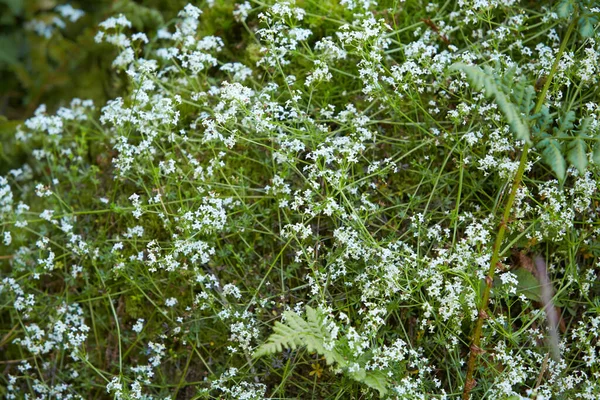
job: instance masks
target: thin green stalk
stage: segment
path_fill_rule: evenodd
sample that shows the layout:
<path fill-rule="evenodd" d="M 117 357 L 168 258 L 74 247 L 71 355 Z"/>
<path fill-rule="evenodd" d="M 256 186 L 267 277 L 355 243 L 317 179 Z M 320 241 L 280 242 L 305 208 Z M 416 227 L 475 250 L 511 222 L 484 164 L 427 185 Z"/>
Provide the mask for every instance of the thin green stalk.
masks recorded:
<path fill-rule="evenodd" d="M 500 258 L 500 252 L 506 231 L 512 208 L 516 195 L 521 183 L 527 161 L 528 151 L 530 147 L 526 142 L 523 148 L 518 169 L 512 185 L 510 193 L 505 206 L 502 218 L 494 244 L 490 265 L 485 281 L 486 284 L 483 293 L 477 321 L 473 333 L 466 373 L 466 377 L 462 396 L 463 400 L 468 400 L 470 397 L 470 392 L 477 383 L 473 377 L 477 356 L 485 352 L 480 346 L 483 324 L 488 317 L 488 306 L 492 284 L 494 279 L 496 268 Z M 559 62 L 565 50 L 569 39 L 575 27 L 576 17 L 571 23 L 568 28 L 550 72 L 537 100 L 533 114 L 539 113 L 543 105 L 553 77 L 557 70 Z"/>

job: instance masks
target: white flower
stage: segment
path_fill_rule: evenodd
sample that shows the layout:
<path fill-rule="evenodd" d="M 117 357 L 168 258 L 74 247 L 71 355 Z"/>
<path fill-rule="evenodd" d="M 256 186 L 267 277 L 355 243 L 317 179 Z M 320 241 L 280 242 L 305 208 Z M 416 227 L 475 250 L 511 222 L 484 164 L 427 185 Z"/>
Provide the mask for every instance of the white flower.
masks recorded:
<path fill-rule="evenodd" d="M 132 328 L 133 331 L 137 333 L 140 333 L 143 329 L 145 320 L 141 318 L 139 319 L 138 319 Z"/>
<path fill-rule="evenodd" d="M 245 21 L 249 13 L 249 12 L 252 8 L 251 4 L 247 1 L 243 2 L 245 3 L 240 4 L 236 4 L 236 9 L 234 9 L 233 14 L 234 17 L 236 21 L 240 22 Z"/>
<path fill-rule="evenodd" d="M 171 307 L 175 306 L 178 302 L 178 300 L 176 298 L 172 297 L 167 299 L 166 298 L 165 304 L 167 307 Z"/>
<path fill-rule="evenodd" d="M 9 246 L 12 242 L 12 237 L 10 231 L 5 231 L 3 234 L 3 243 L 5 246 Z"/>
<path fill-rule="evenodd" d="M 75 22 L 79 19 L 85 15 L 85 14 L 86 13 L 81 10 L 73 8 L 70 4 L 63 4 L 65 5 L 60 5 L 55 8 L 63 18 L 68 18 L 71 22 Z"/>
<path fill-rule="evenodd" d="M 100 23 L 99 26 L 106 30 L 115 28 L 120 27 L 126 27 L 128 28 L 132 26 L 131 22 L 122 14 L 119 14 L 119 15 L 115 17 L 111 17 Z"/>

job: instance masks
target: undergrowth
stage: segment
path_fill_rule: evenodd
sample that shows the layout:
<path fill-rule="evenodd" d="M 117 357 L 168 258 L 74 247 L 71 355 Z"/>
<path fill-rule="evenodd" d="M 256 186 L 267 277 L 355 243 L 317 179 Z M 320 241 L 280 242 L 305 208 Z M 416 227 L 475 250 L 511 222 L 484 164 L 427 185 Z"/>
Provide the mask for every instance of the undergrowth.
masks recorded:
<path fill-rule="evenodd" d="M 186 5 L 174 18 L 161 18 L 160 9 L 143 8 L 162 23 L 157 28 L 140 29 L 121 13 L 94 26 L 95 41 L 114 51 L 113 73 L 123 81 L 116 96 L 102 105 L 83 99 L 64 99 L 62 108 L 39 107 L 26 122 L 1 131 L 0 200 L 0 395 L 5 398 L 231 399 L 356 399 L 371 398 L 600 399 L 600 257 L 598 213 L 600 209 L 600 60 L 599 7 L 591 1 L 527 2 L 504 0 L 430 2 L 385 0 L 213 2 Z M 65 27 L 78 10 L 65 5 L 55 10 Z M 62 26 L 53 20 L 49 33 L 34 22 L 27 25 L 50 37 Z"/>

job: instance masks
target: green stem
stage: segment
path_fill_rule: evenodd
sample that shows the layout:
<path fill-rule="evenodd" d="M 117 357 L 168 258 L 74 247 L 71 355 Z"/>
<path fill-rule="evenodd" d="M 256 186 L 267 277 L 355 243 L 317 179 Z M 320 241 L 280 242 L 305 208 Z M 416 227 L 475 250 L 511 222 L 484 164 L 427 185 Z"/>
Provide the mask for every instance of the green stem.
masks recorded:
<path fill-rule="evenodd" d="M 505 206 L 502 218 L 494 244 L 490 265 L 485 281 L 486 285 L 484 289 L 478 314 L 478 318 L 473 332 L 472 339 L 467 367 L 465 383 L 462 396 L 463 400 L 468 400 L 470 397 L 470 393 L 476 383 L 473 377 L 475 367 L 478 355 L 484 353 L 480 346 L 484 320 L 488 318 L 487 312 L 491 289 L 493 282 L 497 265 L 500 260 L 500 252 L 506 231 L 512 208 L 516 195 L 521 183 L 527 161 L 528 151 L 530 147 L 526 142 L 523 148 L 518 169 L 512 185 L 510 193 Z M 553 77 L 557 71 L 559 62 L 566 48 L 567 43 L 575 27 L 577 19 L 575 17 L 569 26 L 558 52 L 547 79 L 540 93 L 534 109 L 533 114 L 538 114 L 541 110 Z"/>

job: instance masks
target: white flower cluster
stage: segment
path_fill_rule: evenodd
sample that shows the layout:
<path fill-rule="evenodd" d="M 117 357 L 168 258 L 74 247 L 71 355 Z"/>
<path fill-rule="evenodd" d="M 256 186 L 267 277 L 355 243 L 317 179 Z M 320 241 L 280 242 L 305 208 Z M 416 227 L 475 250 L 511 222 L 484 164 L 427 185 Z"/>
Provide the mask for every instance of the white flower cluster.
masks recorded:
<path fill-rule="evenodd" d="M 66 25 L 65 19 L 72 23 L 76 22 L 85 15 L 84 11 L 73 7 L 69 4 L 63 4 L 55 7 L 54 10 L 59 16 L 50 14 L 46 15 L 41 19 L 33 19 L 26 22 L 25 28 L 34 32 L 38 35 L 50 39 L 57 29 L 65 29 L 67 25 Z"/>
<path fill-rule="evenodd" d="M 29 389 L 39 397 L 76 398 L 73 381 L 88 388 L 103 379 L 100 395 L 123 399 L 151 399 L 157 396 L 184 396 L 184 383 L 207 397 L 258 399 L 289 394 L 274 370 L 288 362 L 289 382 L 306 368 L 292 368 L 314 357 L 306 351 L 284 350 L 270 359 L 251 357 L 285 309 L 304 316 L 304 305 L 316 306 L 324 318 L 320 352 L 338 351 L 357 361 L 323 371 L 317 358 L 309 376 L 325 395 L 338 372 L 359 381 L 368 392 L 380 383 L 394 399 L 448 398 L 462 380 L 469 330 L 482 315 L 480 302 L 487 283 L 492 289 L 481 345 L 485 350 L 478 362 L 495 366 L 474 393 L 492 398 L 598 398 L 598 304 L 599 179 L 592 151 L 585 174 L 569 167 L 565 181 L 553 181 L 534 146 L 507 220 L 500 220 L 523 147 L 513 136 L 499 103 L 474 90 L 465 75 L 448 71 L 455 61 L 475 65 L 496 64 L 501 75 L 514 66 L 517 75 L 532 81 L 549 74 L 559 53 L 562 21 L 555 17 L 522 9 L 512 0 L 461 0 L 449 8 L 436 3 L 424 4 L 415 25 L 398 29 L 396 17 L 413 9 L 401 1 L 388 11 L 372 0 L 341 0 L 326 18 L 315 18 L 317 4 L 276 1 L 272 4 L 243 2 L 228 10 L 236 29 L 221 38 L 201 19 L 219 12 L 188 4 L 171 23 L 155 32 L 138 32 L 123 14 L 102 21 L 95 39 L 119 49 L 113 65 L 131 91 L 106 102 L 96 117 L 93 102 L 76 99 L 53 114 L 43 104 L 15 131 L 14 140 L 27 151 L 27 163 L 0 175 L 0 213 L 3 271 L 0 296 L 10 306 L 16 339 L 6 344 L 27 355 L 20 364 L 8 367 L 6 388 L 14 399 Z M 571 106 L 590 127 L 585 150 L 592 150 L 600 128 L 600 109 L 594 100 L 599 63 L 597 37 L 571 40 L 579 45 L 560 57 L 554 82 L 545 102 L 552 116 Z M 547 358 L 545 312 L 537 303 L 536 290 L 523 290 L 523 275 L 540 280 L 526 260 L 540 249 L 548 255 L 547 268 L 569 327 L 559 339 L 560 361 Z M 68 5 L 54 9 L 65 19 L 76 22 L 83 15 Z M 486 279 L 494 250 L 500 251 L 495 279 Z M 501 248 L 493 248 L 499 225 L 507 229 Z M 530 26 L 544 26 L 543 35 L 526 36 Z M 240 47 L 231 47 L 240 27 Z"/>
<path fill-rule="evenodd" d="M 90 329 L 85 323 L 82 308 L 76 303 L 62 306 L 56 310 L 56 315 L 52 321 L 48 323 L 47 328 L 43 329 L 35 323 L 30 324 L 25 326 L 25 338 L 17 338 L 14 342 L 20 345 L 24 349 L 35 355 L 46 354 L 54 350 L 71 350 L 70 355 L 74 360 L 78 360 L 81 355 L 81 347 L 86 341 Z"/>

